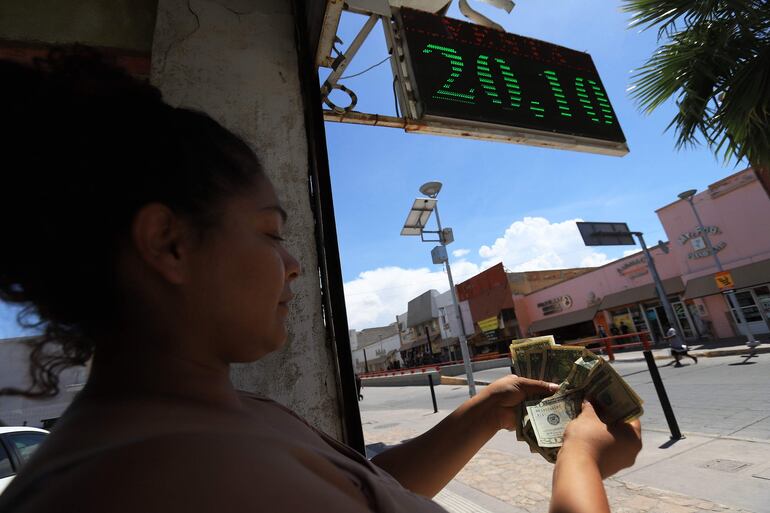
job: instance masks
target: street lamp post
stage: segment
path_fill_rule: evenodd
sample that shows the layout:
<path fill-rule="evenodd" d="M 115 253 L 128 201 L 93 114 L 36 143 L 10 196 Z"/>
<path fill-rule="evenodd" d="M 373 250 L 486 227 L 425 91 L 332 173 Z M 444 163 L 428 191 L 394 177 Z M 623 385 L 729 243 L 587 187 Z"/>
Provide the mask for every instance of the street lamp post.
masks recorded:
<path fill-rule="evenodd" d="M 653 258 L 644 240 L 642 232 L 631 232 L 638 239 L 647 260 L 648 268 L 652 276 L 659 298 L 669 322 L 670 327 L 675 328 L 675 342 L 674 346 L 681 347 L 685 344 L 679 329 L 676 329 L 676 316 L 673 309 L 656 268 Z"/>
<path fill-rule="evenodd" d="M 577 222 L 578 228 L 584 241 L 587 246 L 621 245 L 634 245 L 633 236 L 637 237 L 647 260 L 647 264 L 658 294 L 661 303 L 672 327 L 675 325 L 675 316 L 662 282 L 656 268 L 654 260 L 645 243 L 642 232 L 631 232 L 626 223 L 603 223 Z M 672 440 L 678 440 L 683 438 L 677 422 L 657 366 L 649 347 L 644 347 L 643 354 L 670 430 Z M 677 343 L 682 344 L 682 339 L 679 330 L 675 330 Z M 654 332 L 649 331 L 654 343 L 656 342 Z"/>
<path fill-rule="evenodd" d="M 442 186 L 441 182 L 434 181 L 423 184 L 419 189 L 421 193 L 429 197 L 432 201 L 428 204 L 426 199 L 424 205 L 420 207 L 417 199 L 408 216 L 401 235 L 420 235 L 423 242 L 439 242 L 440 246 L 433 249 L 434 263 L 440 262 L 444 263 L 448 278 L 454 310 L 459 322 L 460 331 L 458 337 L 468 384 L 470 397 L 476 396 L 475 384 L 462 315 L 457 298 L 446 247 L 453 240 L 447 240 L 447 235 L 441 225 L 436 198 Z M 434 232 L 424 229 L 432 211 L 435 211 L 438 231 Z M 438 233 L 439 240 L 426 240 L 422 237 L 424 233 Z M 442 251 L 436 251 L 439 247 Z"/>
<path fill-rule="evenodd" d="M 697 210 L 694 205 L 693 198 L 697 191 L 696 189 L 693 189 L 680 193 L 678 197 L 688 202 L 691 207 L 697 222 L 698 228 L 704 239 L 708 253 L 712 255 L 718 272 L 724 271 L 719 258 L 711 243 L 710 239 Z M 730 289 L 726 293 L 729 305 L 734 308 L 740 324 L 745 326 L 747 337 L 746 345 L 752 349 L 759 345 L 754 336 L 749 326 L 734 290 Z"/>

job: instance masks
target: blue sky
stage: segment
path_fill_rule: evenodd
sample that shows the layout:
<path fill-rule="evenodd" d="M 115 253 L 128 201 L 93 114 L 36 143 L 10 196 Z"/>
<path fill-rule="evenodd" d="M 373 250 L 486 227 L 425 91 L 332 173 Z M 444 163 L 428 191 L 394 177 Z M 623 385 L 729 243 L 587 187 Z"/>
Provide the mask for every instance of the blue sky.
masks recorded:
<path fill-rule="evenodd" d="M 473 0 L 471 5 L 505 27 L 507 31 L 591 53 L 632 151 L 622 158 L 516 145 L 405 133 L 398 129 L 326 123 L 335 208 L 350 324 L 357 329 L 392 322 L 395 314 L 406 310 L 406 302 L 428 288 L 448 289 L 445 273 L 430 261 L 431 244 L 421 243 L 417 237 L 399 237 L 399 231 L 421 183 L 435 179 L 444 183 L 439 202 L 442 224 L 454 228 L 455 241 L 449 249 L 460 252 L 452 260 L 456 282 L 500 261 L 511 270 L 529 270 L 599 264 L 621 256 L 634 247 L 584 248 L 573 220 L 626 221 L 633 230 L 643 231 L 649 244 L 667 239 L 654 210 L 674 201 L 678 192 L 693 188 L 701 189 L 736 170 L 732 165 L 725 167 L 705 147 L 675 151 L 675 133 L 665 131 L 676 110 L 673 104 L 664 106 L 650 116 L 642 114 L 627 93 L 632 69 L 641 66 L 657 47 L 656 31 L 641 32 L 627 28 L 629 16 L 620 10 L 620 3 L 606 0 L 519 0 L 511 15 Z M 384 64 L 361 76 L 340 81 L 358 95 L 357 111 L 395 115 L 389 63 Z M 363 70 L 387 56 L 382 30 L 378 24 L 346 71 L 347 76 Z M 366 18 L 345 12 L 338 33 L 346 48 Z M 448 16 L 464 19 L 454 1 Z M 343 96 L 334 96 L 342 106 L 347 104 Z"/>
<path fill-rule="evenodd" d="M 443 291 L 449 287 L 443 269 L 430 263 L 431 244 L 421 243 L 418 238 L 398 236 L 406 214 L 422 183 L 437 179 L 445 184 L 438 200 L 443 224 L 454 229 L 452 266 L 457 283 L 500 261 L 514 271 L 602 264 L 634 248 L 583 248 L 573 220 L 627 221 L 632 229 L 643 231 L 649 244 L 667 238 L 654 211 L 674 200 L 678 192 L 693 188 L 701 189 L 736 170 L 732 165 L 725 167 L 705 147 L 676 152 L 674 133 L 664 131 L 674 113 L 674 105 L 666 105 L 650 116 L 642 115 L 627 94 L 631 70 L 641 65 L 656 49 L 656 31 L 627 30 L 628 16 L 620 11 L 620 2 L 605 0 L 519 0 L 511 15 L 473 0 L 471 5 L 504 26 L 507 31 L 591 53 L 632 151 L 622 158 L 521 146 L 405 133 L 397 129 L 326 123 L 336 218 L 350 325 L 357 329 L 394 322 L 396 314 L 406 310 L 408 300 L 431 288 Z M 395 115 L 391 72 L 388 62 L 361 76 L 340 82 L 357 92 L 359 111 Z M 379 23 L 347 70 L 346 75 L 360 72 L 388 55 Z M 345 12 L 338 33 L 346 48 L 366 18 Z M 0 337 L 20 335 L 12 311 L 0 305 Z M 454 1 L 448 16 L 463 19 Z M 334 95 L 344 106 L 346 99 Z"/>

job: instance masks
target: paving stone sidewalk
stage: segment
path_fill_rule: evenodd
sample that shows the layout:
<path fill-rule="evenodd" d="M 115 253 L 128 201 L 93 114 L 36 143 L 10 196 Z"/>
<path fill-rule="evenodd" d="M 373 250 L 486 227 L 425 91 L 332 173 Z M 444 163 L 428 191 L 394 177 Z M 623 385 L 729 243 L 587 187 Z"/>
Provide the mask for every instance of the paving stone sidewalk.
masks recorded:
<path fill-rule="evenodd" d="M 457 476 L 455 480 L 511 506 L 511 512 L 547 513 L 551 490 L 551 477 L 553 466 L 536 455 L 526 454 L 513 454 L 489 446 L 501 445 L 490 443 L 475 456 Z M 737 509 L 700 499 L 610 478 L 605 483 L 613 513 L 687 513 L 710 512 L 747 513 L 747 510 Z M 380 443 L 395 445 L 420 434 L 422 430 L 408 424 L 371 421 L 363 423 L 366 444 Z"/>

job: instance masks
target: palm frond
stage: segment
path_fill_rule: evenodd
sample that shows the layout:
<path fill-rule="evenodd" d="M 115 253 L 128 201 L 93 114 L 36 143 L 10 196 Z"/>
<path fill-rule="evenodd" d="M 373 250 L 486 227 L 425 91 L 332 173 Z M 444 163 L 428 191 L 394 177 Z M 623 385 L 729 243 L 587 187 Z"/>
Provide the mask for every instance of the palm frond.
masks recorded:
<path fill-rule="evenodd" d="M 624 10 L 632 14 L 631 26 L 647 29 L 657 26 L 659 38 L 666 38 L 657 50 L 632 76 L 631 94 L 644 113 L 649 113 L 671 99 L 675 99 L 678 109 L 668 128 L 677 130 L 677 147 L 695 145 L 702 139 L 718 154 L 722 153 L 725 160 L 746 158 L 755 165 L 770 165 L 770 1 L 760 0 L 625 0 Z"/>

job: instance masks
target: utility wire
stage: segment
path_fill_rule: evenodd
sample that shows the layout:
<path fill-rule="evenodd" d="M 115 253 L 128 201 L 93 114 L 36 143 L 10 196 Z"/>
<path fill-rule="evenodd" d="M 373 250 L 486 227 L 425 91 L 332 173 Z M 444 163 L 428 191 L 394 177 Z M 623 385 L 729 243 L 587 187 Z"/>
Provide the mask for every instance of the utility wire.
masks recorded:
<path fill-rule="evenodd" d="M 385 62 L 389 59 L 391 59 L 389 55 L 382 60 L 366 69 L 360 72 L 355 74 L 342 77 L 338 80 L 353 78 L 361 75 L 371 70 Z"/>

